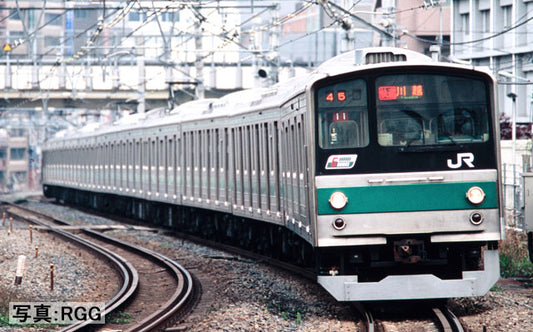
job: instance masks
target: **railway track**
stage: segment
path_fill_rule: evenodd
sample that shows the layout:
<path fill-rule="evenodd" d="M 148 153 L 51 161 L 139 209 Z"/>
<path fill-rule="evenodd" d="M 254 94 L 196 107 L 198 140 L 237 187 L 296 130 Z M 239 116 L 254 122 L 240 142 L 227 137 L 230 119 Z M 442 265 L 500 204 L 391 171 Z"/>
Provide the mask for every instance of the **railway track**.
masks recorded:
<path fill-rule="evenodd" d="M 353 311 L 361 319 L 359 320 L 360 330 L 368 332 L 385 332 L 391 330 L 398 331 L 398 320 L 415 312 L 417 315 L 421 313 L 427 318 L 419 320 L 419 324 L 422 324 L 426 326 L 416 328 L 416 330 L 450 332 L 464 332 L 465 330 L 457 317 L 446 306 L 429 303 L 425 301 L 422 301 L 415 306 L 407 305 L 407 313 L 403 312 L 399 314 L 394 314 L 394 319 L 390 319 L 386 313 L 384 317 L 377 318 L 379 315 L 374 314 L 381 309 L 378 304 L 364 304 L 356 302 L 352 306 Z"/>
<path fill-rule="evenodd" d="M 156 252 L 118 240 L 81 226 L 77 227 L 78 235 L 62 228 L 66 226 L 72 228 L 72 223 L 33 211 L 11 202 L 2 202 L 7 213 L 15 216 L 19 219 L 46 229 L 52 232 L 94 252 L 105 260 L 111 262 L 122 279 L 122 285 L 116 295 L 106 303 L 104 314 L 107 318 L 114 312 L 130 313 L 131 321 L 126 324 L 120 324 L 119 329 L 126 331 L 152 331 L 182 311 L 186 311 L 194 294 L 194 285 L 192 277 L 184 268 L 174 261 Z M 66 327 L 60 331 L 76 331 L 90 329 L 91 320 L 87 320 Z M 106 323 L 106 328 L 114 326 Z"/>
<path fill-rule="evenodd" d="M 309 279 L 313 279 L 316 276 L 310 271 L 294 265 L 278 261 L 269 257 L 253 253 L 231 245 L 227 245 L 186 234 L 181 234 L 173 232 L 173 234 L 183 239 L 189 240 L 233 254 L 253 260 L 267 263 L 291 272 L 296 273 Z M 415 311 L 419 310 L 424 312 L 424 318 L 422 318 L 415 324 L 427 326 L 423 330 L 436 331 L 464 331 L 458 319 L 444 306 L 438 306 L 434 303 L 430 304 L 427 304 L 411 309 Z M 393 326 L 400 324 L 404 318 L 400 315 L 391 320 L 381 317 L 381 314 L 373 314 L 379 310 L 375 305 L 356 303 L 356 310 L 361 318 L 358 322 L 360 330 L 369 331 L 380 331 L 399 330 Z M 106 236 L 98 232 L 84 230 L 83 233 L 94 233 L 94 236 L 99 237 L 102 244 L 108 241 Z M 112 219 L 122 222 L 128 222 L 116 217 Z M 123 325 L 116 328 L 124 329 Z M 429 306 L 431 309 L 428 313 Z"/>
<path fill-rule="evenodd" d="M 447 332 L 463 332 L 464 329 L 458 318 L 448 309 L 450 308 L 442 307 L 436 307 L 431 309 L 436 316 L 439 324 L 442 329 L 442 331 Z"/>

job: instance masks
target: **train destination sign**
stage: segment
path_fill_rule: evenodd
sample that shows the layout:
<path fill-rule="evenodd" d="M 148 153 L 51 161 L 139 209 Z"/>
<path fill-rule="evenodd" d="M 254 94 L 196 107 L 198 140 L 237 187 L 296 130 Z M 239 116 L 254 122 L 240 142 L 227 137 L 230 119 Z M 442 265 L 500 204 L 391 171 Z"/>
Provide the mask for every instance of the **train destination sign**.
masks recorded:
<path fill-rule="evenodd" d="M 378 91 L 378 97 L 380 101 L 389 101 L 401 99 L 418 99 L 424 96 L 423 84 L 417 84 L 415 85 L 408 85 L 400 86 L 396 85 L 386 86 L 379 86 Z"/>

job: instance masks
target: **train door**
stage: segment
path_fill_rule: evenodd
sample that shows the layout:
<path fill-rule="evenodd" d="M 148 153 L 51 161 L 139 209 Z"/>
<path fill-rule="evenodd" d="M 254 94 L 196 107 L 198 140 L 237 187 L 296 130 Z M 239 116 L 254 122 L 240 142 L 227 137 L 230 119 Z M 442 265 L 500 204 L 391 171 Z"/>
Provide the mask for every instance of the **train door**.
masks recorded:
<path fill-rule="evenodd" d="M 134 148 L 133 152 L 134 156 L 133 181 L 134 182 L 133 187 L 134 189 L 133 192 L 138 194 L 141 189 L 141 184 L 142 178 L 141 174 L 142 166 L 142 148 L 141 139 L 137 139 L 134 143 Z"/>
<path fill-rule="evenodd" d="M 103 188 L 104 184 L 104 166 L 105 154 L 104 143 L 99 142 L 98 147 L 98 189 L 99 189 Z"/>
<path fill-rule="evenodd" d="M 142 194 L 145 187 L 144 184 L 145 179 L 144 170 L 145 161 L 146 159 L 145 154 L 145 150 L 147 145 L 145 141 L 145 139 L 139 138 L 138 145 L 138 168 L 139 166 L 138 173 L 138 194 Z"/>
<path fill-rule="evenodd" d="M 251 130 L 250 126 L 244 126 L 243 130 L 243 183 L 244 203 L 243 201 L 244 208 L 250 212 L 252 212 L 252 199 L 251 170 L 252 151 L 251 150 Z"/>
<path fill-rule="evenodd" d="M 127 140 L 126 143 L 127 154 L 126 155 L 126 181 L 125 186 L 126 192 L 129 192 L 133 187 L 133 179 L 132 175 L 133 163 L 133 145 L 132 140 Z"/>
<path fill-rule="evenodd" d="M 295 119 L 291 117 L 289 131 L 290 157 L 291 155 L 289 166 L 289 181 L 291 189 L 290 190 L 290 198 L 289 203 L 291 206 L 292 213 L 291 214 L 291 221 L 293 224 L 299 220 L 299 198 L 298 177 L 300 165 L 300 161 L 298 147 L 298 142 L 297 125 Z"/>
<path fill-rule="evenodd" d="M 261 211 L 261 194 L 260 175 L 259 177 L 260 169 L 260 159 L 261 149 L 259 143 L 259 125 L 258 124 L 250 126 L 250 156 L 251 172 L 250 176 L 251 182 L 251 188 L 250 188 L 252 203 L 251 205 L 256 213 Z"/>
<path fill-rule="evenodd" d="M 307 184 L 307 172 L 308 166 L 306 162 L 308 154 L 307 141 L 305 127 L 304 114 L 300 113 L 296 118 L 296 127 L 297 145 L 296 149 L 298 153 L 298 171 L 297 175 L 298 193 L 298 216 L 303 225 L 308 226 L 308 214 L 307 207 L 309 206 Z"/>
<path fill-rule="evenodd" d="M 79 188 L 83 182 L 83 176 L 81 170 L 82 161 L 81 150 L 81 146 L 80 146 L 77 141 L 74 146 L 74 180 L 74 185 Z"/>
<path fill-rule="evenodd" d="M 164 136 L 158 139 L 158 169 L 159 171 L 157 179 L 157 194 L 160 198 L 168 196 L 167 179 L 167 160 L 168 156 L 167 145 L 167 138 L 168 137 Z"/>
<path fill-rule="evenodd" d="M 201 131 L 202 133 L 202 142 L 203 144 L 201 148 L 202 154 L 202 162 L 201 173 L 202 181 L 201 194 L 202 202 L 206 203 L 209 199 L 210 189 L 210 182 L 208 169 L 210 164 L 210 155 L 211 143 L 210 139 L 211 137 L 209 128 Z"/>
<path fill-rule="evenodd" d="M 193 154 L 193 158 L 194 164 L 192 168 L 193 172 L 194 184 L 194 189 L 192 197 L 195 199 L 201 198 L 201 179 L 200 175 L 201 167 L 201 137 L 200 132 L 201 131 L 197 130 L 193 132 L 194 139 L 193 144 L 193 148 L 192 150 Z"/>
<path fill-rule="evenodd" d="M 192 192 L 193 177 L 192 176 L 192 150 L 191 152 L 192 146 L 191 142 L 192 140 L 192 132 L 184 132 L 183 135 L 183 179 L 183 200 L 186 200 L 193 195 Z"/>
<path fill-rule="evenodd" d="M 153 142 L 154 150 L 153 154 L 154 158 L 153 169 L 152 173 L 153 175 L 153 194 L 152 194 L 155 199 L 159 199 L 161 192 L 161 181 L 162 171 L 161 169 L 162 165 L 161 161 L 162 153 L 161 148 L 162 150 L 161 137 L 155 137 Z"/>
<path fill-rule="evenodd" d="M 96 159 L 95 156 L 94 152 L 94 148 L 90 143 L 87 148 L 88 154 L 88 179 L 87 183 L 90 189 L 95 182 L 94 175 L 94 163 Z"/>
<path fill-rule="evenodd" d="M 150 177 L 149 188 L 148 194 L 154 197 L 156 196 L 158 181 L 159 172 L 158 161 L 158 139 L 159 138 L 155 137 L 150 140 L 150 148 L 149 173 Z"/>
<path fill-rule="evenodd" d="M 274 213 L 279 217 L 280 208 L 281 204 L 280 200 L 279 165 L 279 134 L 278 123 L 279 122 L 276 121 L 268 123 L 268 146 L 267 150 L 268 156 L 269 186 L 269 204 L 268 209 Z"/>
<path fill-rule="evenodd" d="M 165 186 L 165 198 L 172 198 L 176 194 L 174 185 L 175 181 L 174 170 L 174 152 L 175 150 L 173 146 L 175 143 L 175 136 L 173 137 L 166 137 L 165 160 L 165 179 L 166 177 Z"/>
<path fill-rule="evenodd" d="M 100 144 L 100 152 L 101 150 L 100 159 L 100 186 L 101 190 L 106 188 L 107 180 L 107 144 L 104 142 Z"/>
<path fill-rule="evenodd" d="M 112 151 L 112 143 L 108 142 L 107 142 L 105 146 L 106 151 L 105 156 L 105 173 L 106 171 L 105 184 L 106 190 L 110 190 L 112 188 L 112 184 L 113 174 L 111 166 L 112 166 L 112 158 L 113 160 Z"/>
<path fill-rule="evenodd" d="M 190 182 L 188 178 L 187 170 L 189 159 L 189 150 L 187 145 L 189 140 L 189 133 L 185 132 L 183 132 L 182 137 L 182 150 L 181 171 L 182 187 L 181 191 L 183 196 L 182 197 L 183 201 L 185 201 L 188 193 L 187 188 Z"/>
<path fill-rule="evenodd" d="M 116 168 L 118 156 L 117 150 L 117 146 L 116 142 L 112 142 L 110 145 L 110 152 L 109 150 L 110 156 L 110 166 L 109 164 L 110 170 L 110 177 L 111 175 L 110 187 L 111 191 L 116 189 L 117 177 L 117 166 Z"/>
<path fill-rule="evenodd" d="M 284 212 L 286 220 L 284 221 L 288 221 L 293 214 L 292 197 L 292 193 L 291 158 L 292 154 L 290 140 L 290 125 L 288 120 L 282 122 L 281 130 L 282 130 L 280 150 L 282 153 L 282 162 L 281 167 L 282 181 L 280 193 L 282 198 L 282 208 Z"/>
<path fill-rule="evenodd" d="M 239 127 L 232 130 L 233 134 L 233 153 L 235 169 L 234 174 L 234 200 L 234 210 L 244 210 L 243 175 L 243 159 L 242 136 L 243 128 Z"/>
<path fill-rule="evenodd" d="M 228 194 L 229 186 L 228 178 L 229 170 L 228 162 L 229 164 L 229 159 L 227 146 L 229 143 L 228 129 L 226 128 L 220 132 L 218 148 L 218 153 L 220 162 L 217 169 L 218 175 L 218 187 L 219 189 L 217 198 L 221 203 L 229 200 Z"/>
<path fill-rule="evenodd" d="M 210 137 L 210 151 L 209 149 L 210 156 L 210 160 L 208 172 L 209 176 L 208 175 L 209 181 L 209 199 L 212 203 L 214 201 L 218 202 L 218 197 L 219 179 L 217 175 L 218 164 L 220 158 L 218 152 L 218 129 L 212 129 Z"/>
<path fill-rule="evenodd" d="M 260 204 L 259 208 L 261 209 L 262 213 L 269 213 L 269 196 L 270 198 L 269 189 L 269 181 L 271 180 L 269 172 L 268 163 L 269 165 L 268 156 L 268 123 L 261 123 L 258 128 L 258 143 L 259 147 L 258 151 L 259 155 L 259 170 L 258 175 L 260 191 L 259 193 L 260 197 Z"/>
<path fill-rule="evenodd" d="M 181 200 L 182 189 L 181 184 L 181 177 L 182 179 L 181 172 L 182 160 L 183 156 L 182 151 L 183 151 L 179 134 L 174 136 L 174 142 L 175 140 L 174 149 L 174 191 L 179 203 Z"/>
<path fill-rule="evenodd" d="M 150 147 L 149 143 L 149 139 L 143 139 L 142 142 L 142 181 L 140 194 L 141 192 L 144 196 L 149 190 L 149 185 L 150 181 L 149 176 L 149 147 Z"/>
<path fill-rule="evenodd" d="M 109 171 L 108 167 L 109 151 L 108 145 L 110 145 L 106 142 L 105 142 L 103 143 L 102 144 L 102 173 L 102 189 L 107 190 L 108 185 L 109 181 Z"/>

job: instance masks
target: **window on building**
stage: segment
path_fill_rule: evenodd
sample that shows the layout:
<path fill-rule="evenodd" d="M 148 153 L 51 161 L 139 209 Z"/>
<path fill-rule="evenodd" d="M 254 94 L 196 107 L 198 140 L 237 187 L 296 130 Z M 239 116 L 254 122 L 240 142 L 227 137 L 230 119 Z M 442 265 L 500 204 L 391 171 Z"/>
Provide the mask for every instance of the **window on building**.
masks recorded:
<path fill-rule="evenodd" d="M 504 6 L 502 7 L 503 25 L 504 28 L 510 28 L 512 25 L 512 6 L 510 5 L 508 6 Z"/>
<path fill-rule="evenodd" d="M 166 22 L 173 22 L 174 20 L 174 18 L 178 18 L 178 12 L 164 12 L 162 13 L 161 14 L 161 21 Z"/>
<path fill-rule="evenodd" d="M 62 23 L 61 16 L 63 15 L 52 13 L 46 13 L 45 15 L 45 19 L 48 24 L 51 25 L 56 25 L 54 26 L 62 25 Z"/>
<path fill-rule="evenodd" d="M 21 19 L 19 13 L 20 12 L 16 9 L 12 9 L 11 12 L 11 19 L 14 20 L 19 20 Z"/>
<path fill-rule="evenodd" d="M 45 36 L 45 47 L 56 47 L 60 46 L 61 39 L 57 37 L 55 37 Z"/>
<path fill-rule="evenodd" d="M 460 15 L 461 23 L 461 30 L 465 35 L 469 35 L 470 30 L 469 28 L 470 22 L 469 13 L 465 13 L 467 14 L 462 14 Z"/>
<path fill-rule="evenodd" d="M 89 17 L 87 15 L 87 10 L 74 10 L 74 14 L 75 18 L 85 18 Z"/>
<path fill-rule="evenodd" d="M 481 18 L 481 31 L 484 33 L 490 32 L 490 10 L 486 9 L 488 10 L 483 10 L 480 12 Z"/>
<path fill-rule="evenodd" d="M 145 20 L 146 19 L 146 15 L 144 13 L 136 12 L 130 12 L 129 15 L 129 21 L 134 22 L 140 22 Z"/>
<path fill-rule="evenodd" d="M 10 152 L 11 161 L 12 160 L 23 160 L 26 158 L 26 154 L 25 153 L 26 149 L 24 148 L 12 148 Z"/>

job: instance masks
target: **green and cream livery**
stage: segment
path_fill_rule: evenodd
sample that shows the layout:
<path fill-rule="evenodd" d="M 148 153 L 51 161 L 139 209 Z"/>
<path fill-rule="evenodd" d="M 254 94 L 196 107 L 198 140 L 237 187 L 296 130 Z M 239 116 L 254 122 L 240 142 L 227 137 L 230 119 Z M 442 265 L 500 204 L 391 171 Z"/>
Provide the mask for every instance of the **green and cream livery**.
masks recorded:
<path fill-rule="evenodd" d="M 485 294 L 499 278 L 499 266 L 497 242 L 502 236 L 502 221 L 500 207 L 498 118 L 494 108 L 494 81 L 491 75 L 484 72 L 448 64 L 414 64 L 390 62 L 363 67 L 352 72 L 328 77 L 316 82 L 311 89 L 314 108 L 315 158 L 314 199 L 316 215 L 316 239 L 321 269 L 317 280 L 338 300 L 383 300 L 475 296 Z"/>

